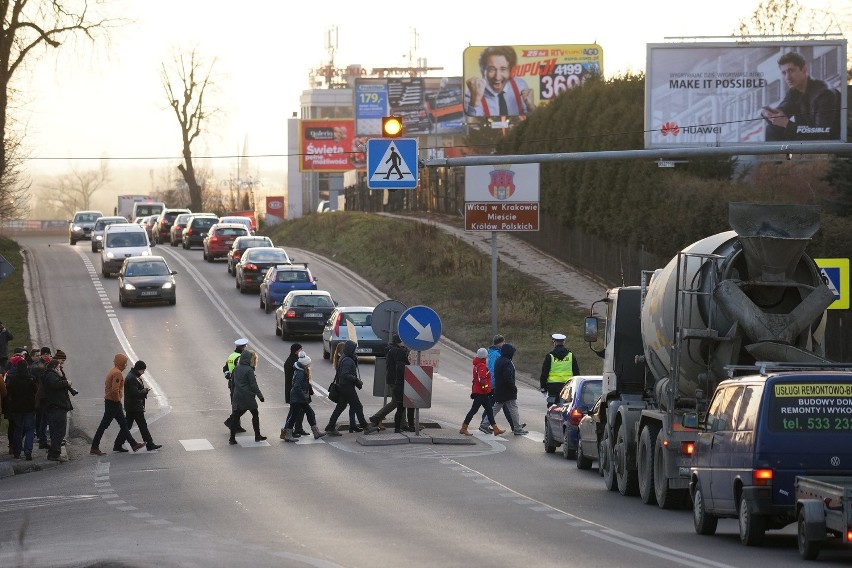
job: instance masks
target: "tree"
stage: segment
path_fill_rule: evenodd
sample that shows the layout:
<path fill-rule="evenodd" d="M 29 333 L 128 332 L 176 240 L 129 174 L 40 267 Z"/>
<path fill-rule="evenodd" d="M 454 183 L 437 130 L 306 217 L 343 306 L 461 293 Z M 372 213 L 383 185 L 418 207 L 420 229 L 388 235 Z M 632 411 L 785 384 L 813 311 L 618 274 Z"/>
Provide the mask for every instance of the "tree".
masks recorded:
<path fill-rule="evenodd" d="M 25 63 L 38 57 L 37 47 L 60 48 L 67 39 L 82 36 L 94 42 L 98 37 L 119 21 L 98 14 L 97 9 L 104 3 L 91 4 L 58 0 L 1 0 L 0 5 L 0 15 L 2 19 L 2 32 L 0 36 L 0 199 L 3 216 L 12 216 L 21 212 L 15 209 L 26 204 L 21 202 L 20 194 L 29 188 L 28 181 L 20 174 L 20 162 L 23 158 L 20 138 L 11 133 L 9 107 L 15 94 L 13 82 L 19 71 L 25 67 Z"/>
<path fill-rule="evenodd" d="M 842 33 L 842 29 L 833 12 L 804 8 L 798 0 L 761 0 L 750 17 L 741 19 L 738 26 L 738 33 L 742 36 L 773 36 L 803 34 L 820 35 L 828 33 Z"/>
<path fill-rule="evenodd" d="M 220 111 L 209 104 L 207 98 L 215 89 L 211 74 L 216 61 L 215 57 L 208 65 L 194 47 L 189 53 L 175 52 L 170 66 L 161 64 L 161 80 L 169 106 L 175 114 L 181 131 L 183 162 L 177 166 L 188 188 L 191 204 L 190 208 L 194 211 L 200 211 L 203 203 L 203 186 L 198 180 L 197 172 L 192 160 L 192 143 L 204 132 L 208 121 Z"/>
<path fill-rule="evenodd" d="M 47 203 L 60 213 L 70 218 L 76 210 L 87 210 L 91 208 L 91 199 L 93 194 L 110 181 L 110 174 L 107 160 L 102 160 L 99 167 L 93 170 L 79 171 L 73 166 L 70 173 L 59 176 L 55 179 L 54 183 L 49 186 L 45 199 Z"/>

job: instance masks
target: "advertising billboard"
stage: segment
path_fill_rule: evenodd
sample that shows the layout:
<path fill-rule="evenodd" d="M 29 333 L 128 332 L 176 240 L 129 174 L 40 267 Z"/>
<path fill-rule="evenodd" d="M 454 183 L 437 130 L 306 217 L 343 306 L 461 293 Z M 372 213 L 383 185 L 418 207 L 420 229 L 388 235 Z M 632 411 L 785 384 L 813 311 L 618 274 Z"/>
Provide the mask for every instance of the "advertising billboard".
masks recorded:
<path fill-rule="evenodd" d="M 418 78 L 360 78 L 355 80 L 354 99 L 356 137 L 381 136 L 381 117 L 395 115 L 402 117 L 405 136 L 417 136 L 435 134 L 464 134 L 464 127 L 462 97 L 462 77 Z"/>
<path fill-rule="evenodd" d="M 534 111 L 538 106 L 545 105 L 565 90 L 580 86 L 591 77 L 601 75 L 603 64 L 603 50 L 598 44 L 576 44 L 572 45 L 533 45 L 477 47 L 472 45 L 463 51 L 464 95 L 464 111 L 467 116 L 476 118 L 525 116 Z"/>
<path fill-rule="evenodd" d="M 358 168 L 364 168 L 366 164 L 366 153 L 358 144 L 354 135 L 354 120 L 335 120 L 301 120 L 299 132 L 300 172 L 343 172 Z"/>
<path fill-rule="evenodd" d="M 659 148 L 761 144 L 782 141 L 810 142 L 815 141 L 846 141 L 846 40 L 815 41 L 762 42 L 743 44 L 731 43 L 649 44 L 647 52 L 645 122 L 645 148 Z"/>

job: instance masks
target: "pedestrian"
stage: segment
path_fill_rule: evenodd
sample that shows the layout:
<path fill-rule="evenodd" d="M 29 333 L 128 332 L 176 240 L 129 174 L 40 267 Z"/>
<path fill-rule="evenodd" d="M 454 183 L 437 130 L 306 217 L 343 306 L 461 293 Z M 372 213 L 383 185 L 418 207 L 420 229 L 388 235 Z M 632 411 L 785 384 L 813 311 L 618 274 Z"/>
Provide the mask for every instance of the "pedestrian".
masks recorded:
<path fill-rule="evenodd" d="M 20 459 L 22 450 L 27 461 L 31 461 L 35 431 L 35 422 L 36 414 L 35 410 L 37 386 L 29 372 L 26 360 L 16 357 L 16 372 L 10 376 L 7 386 L 7 409 L 10 415 L 10 419 L 15 425 L 14 436 L 12 440 L 13 454 L 16 459 Z"/>
<path fill-rule="evenodd" d="M 229 392 L 229 399 L 233 408 L 233 400 L 234 386 L 233 373 L 240 357 L 248 345 L 248 340 L 244 338 L 240 338 L 234 341 L 235 348 L 233 352 L 229 355 L 223 368 L 224 375 L 227 381 Z M 239 422 L 236 425 L 235 431 L 239 433 L 246 432 Z M 230 416 L 224 423 L 227 428 L 231 429 Z"/>
<path fill-rule="evenodd" d="M 294 371 L 292 391 L 290 398 L 292 408 L 296 416 L 293 422 L 299 422 L 306 416 L 315 440 L 325 436 L 327 432 L 319 432 L 314 411 L 310 405 L 312 389 L 310 384 L 311 376 L 311 358 L 302 350 L 298 355 L 297 361 L 294 365 Z M 297 442 L 291 429 L 286 429 L 285 434 L 285 442 Z"/>
<path fill-rule="evenodd" d="M 349 422 L 349 432 L 351 433 L 362 432 L 364 429 L 357 425 L 357 419 L 354 407 L 351 404 L 348 408 Z M 343 349 L 345 345 L 342 341 L 336 345 L 331 359 L 333 368 L 335 371 L 335 376 L 341 359 L 343 355 Z M 378 428 L 383 430 L 383 427 Z"/>
<path fill-rule="evenodd" d="M 578 364 L 572 352 L 565 347 L 566 336 L 561 333 L 552 333 L 553 349 L 545 356 L 540 376 L 540 382 L 541 392 L 546 394 L 548 398 L 548 407 L 558 398 L 566 382 L 580 373 Z"/>
<path fill-rule="evenodd" d="M 124 406 L 128 429 L 133 427 L 134 422 L 138 423 L 139 432 L 146 444 L 147 451 L 153 451 L 161 448 L 161 445 L 155 444 L 149 430 L 145 416 L 146 399 L 151 389 L 145 385 L 142 376 L 147 368 L 146 363 L 139 359 L 125 377 L 124 390 Z M 120 431 L 115 440 L 113 450 L 119 452 L 128 452 L 123 446 L 125 441 L 123 434 Z"/>
<path fill-rule="evenodd" d="M 512 419 L 510 425 L 515 435 L 524 435 L 530 433 L 524 429 L 525 424 L 521 424 L 518 410 L 517 399 L 516 371 L 512 359 L 516 351 L 515 347 L 509 343 L 504 343 L 501 349 L 501 355 L 495 362 L 495 406 L 494 413 L 502 408 L 507 408 Z"/>
<path fill-rule="evenodd" d="M 267 437 L 260 435 L 259 417 L 257 399 L 265 403 L 264 397 L 257 384 L 255 371 L 257 363 L 257 353 L 245 349 L 240 355 L 236 366 L 233 372 L 234 387 L 232 401 L 232 413 L 228 420 L 230 425 L 230 445 L 238 444 L 234 435 L 239 432 L 238 428 L 240 417 L 247 411 L 251 413 L 254 432 L 256 442 L 265 441 Z"/>
<path fill-rule="evenodd" d="M 146 445 L 140 442 L 137 443 L 130 433 L 125 415 L 122 406 L 125 379 L 123 374 L 123 370 L 127 367 L 128 359 L 126 355 L 119 353 L 114 356 L 114 366 L 107 374 L 105 380 L 105 396 L 104 400 L 105 406 L 104 414 L 93 439 L 90 454 L 99 456 L 107 455 L 99 447 L 100 441 L 104 433 L 114 420 L 119 424 L 120 432 L 126 440 L 130 442 L 132 450 L 136 452 Z"/>
<path fill-rule="evenodd" d="M 378 426 L 391 411 L 396 410 L 394 417 L 394 429 L 395 433 L 401 433 L 404 427 L 406 431 L 415 432 L 415 408 L 405 409 L 403 403 L 404 377 L 404 370 L 409 361 L 409 350 L 402 342 L 398 334 L 394 333 L 388 346 L 385 362 L 386 366 L 386 383 L 392 388 L 392 398 L 384 407 L 369 419 L 372 424 Z M 407 427 L 402 426 L 403 413 L 407 415 Z"/>
<path fill-rule="evenodd" d="M 25 361 L 26 348 L 15 348 L 14 353 L 9 359 L 6 365 L 6 369 L 4 372 L 4 387 L 6 391 L 6 395 L 2 401 L 2 407 L 3 413 L 8 420 L 7 437 L 9 455 L 14 455 L 14 441 L 16 437 L 16 425 L 11 412 L 8 407 L 10 403 L 8 395 L 8 384 L 13 381 L 18 372 L 18 362 Z"/>
<path fill-rule="evenodd" d="M 291 401 L 291 393 L 293 385 L 294 366 L 303 347 L 298 343 L 293 343 L 290 347 L 290 353 L 284 363 L 285 385 L 285 402 L 290 405 L 286 419 L 280 433 L 280 439 L 285 439 L 285 434 L 288 429 L 293 430 L 292 436 L 296 438 L 309 433 L 303 430 L 303 423 L 300 419 L 298 423 L 294 422 L 295 414 Z"/>
<path fill-rule="evenodd" d="M 496 417 L 496 409 L 494 395 L 495 389 L 494 368 L 494 364 L 499 357 L 502 346 L 505 342 L 504 335 L 498 334 L 493 337 L 492 345 L 488 347 L 487 369 L 491 374 L 492 389 L 488 397 L 492 407 L 492 412 Z M 492 433 L 492 431 L 485 412 L 483 412 L 480 423 L 479 430 L 486 434 Z M 508 408 L 504 406 L 503 411 L 511 430 L 515 428 L 510 414 Z M 526 426 L 523 423 L 522 427 Z"/>
<path fill-rule="evenodd" d="M 49 449 L 47 433 L 47 422 L 43 407 L 43 400 L 44 394 L 43 381 L 47 365 L 51 359 L 51 349 L 48 347 L 43 347 L 39 350 L 38 355 L 30 366 L 30 372 L 37 387 L 36 404 L 36 419 L 35 434 L 39 445 L 39 449 Z"/>
<path fill-rule="evenodd" d="M 496 423 L 493 414 L 489 396 L 492 390 L 491 378 L 492 378 L 487 366 L 488 351 L 484 348 L 479 348 L 473 360 L 473 373 L 471 397 L 473 401 L 470 409 L 465 417 L 462 427 L 458 433 L 470 436 L 473 434 L 467 430 L 471 420 L 475 415 L 481 406 L 484 408 L 494 436 L 505 433 L 505 430 L 500 429 Z"/>
<path fill-rule="evenodd" d="M 14 336 L 5 326 L 1 321 L 0 323 L 0 371 L 5 372 L 8 364 L 8 342 L 13 340 Z"/>
<path fill-rule="evenodd" d="M 78 392 L 73 388 L 64 371 L 64 364 L 67 359 L 66 354 L 61 349 L 57 349 L 56 353 L 47 366 L 44 378 L 44 408 L 50 436 L 50 444 L 47 455 L 47 459 L 53 461 L 61 461 L 61 448 L 67 429 L 67 413 L 73 409 L 69 395 L 75 396 Z"/>
<path fill-rule="evenodd" d="M 339 383 L 340 397 L 325 429 L 332 436 L 342 435 L 337 431 L 336 422 L 341 413 L 350 405 L 354 408 L 360 426 L 367 434 L 376 431 L 376 427 L 368 423 L 364 416 L 363 408 L 356 390 L 363 388 L 363 383 L 360 378 L 355 350 L 357 346 L 356 342 L 349 340 L 344 342 L 343 353 L 336 372 L 335 379 Z"/>

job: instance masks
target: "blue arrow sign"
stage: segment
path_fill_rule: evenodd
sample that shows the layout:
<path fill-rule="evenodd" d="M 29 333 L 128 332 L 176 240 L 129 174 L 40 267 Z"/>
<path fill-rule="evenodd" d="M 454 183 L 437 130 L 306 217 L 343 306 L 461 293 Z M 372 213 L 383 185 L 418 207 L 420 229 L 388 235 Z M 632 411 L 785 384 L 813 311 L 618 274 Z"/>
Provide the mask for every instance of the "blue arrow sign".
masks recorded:
<path fill-rule="evenodd" d="M 411 138 L 390 139 L 386 138 L 375 138 L 367 140 L 367 184 L 369 189 L 416 189 L 418 182 L 418 156 L 417 139 Z"/>
<path fill-rule="evenodd" d="M 428 350 L 435 346 L 440 338 L 442 329 L 441 321 L 437 313 L 427 306 L 414 306 L 403 312 L 398 323 L 398 333 L 403 343 L 413 350 L 418 351 Z"/>

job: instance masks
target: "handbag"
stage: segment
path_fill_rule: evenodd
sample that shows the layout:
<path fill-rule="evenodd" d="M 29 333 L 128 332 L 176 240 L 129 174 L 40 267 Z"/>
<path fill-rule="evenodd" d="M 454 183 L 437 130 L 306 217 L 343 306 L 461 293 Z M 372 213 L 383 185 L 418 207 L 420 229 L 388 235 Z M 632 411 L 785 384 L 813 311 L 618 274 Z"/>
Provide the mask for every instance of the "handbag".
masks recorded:
<path fill-rule="evenodd" d="M 340 394 L 339 386 L 336 380 L 330 384 L 328 390 L 328 399 L 335 403 L 339 402 Z"/>

